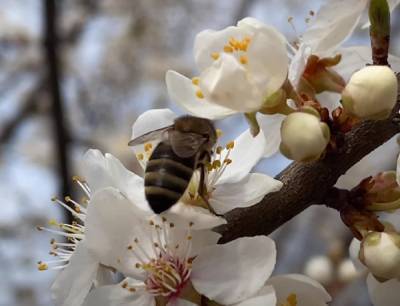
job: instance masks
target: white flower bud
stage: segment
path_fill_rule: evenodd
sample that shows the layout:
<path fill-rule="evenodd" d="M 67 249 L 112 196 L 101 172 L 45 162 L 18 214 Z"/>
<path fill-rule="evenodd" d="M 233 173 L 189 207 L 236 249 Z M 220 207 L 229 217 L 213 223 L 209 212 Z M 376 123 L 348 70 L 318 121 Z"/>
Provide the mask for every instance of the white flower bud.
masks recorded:
<path fill-rule="evenodd" d="M 371 273 L 375 276 L 384 280 L 400 277 L 400 235 L 393 232 L 385 233 L 387 232 L 371 232 L 362 240 L 359 256 L 360 260 L 367 266 Z"/>
<path fill-rule="evenodd" d="M 320 120 L 318 116 L 308 113 L 300 112 L 296 112 L 287 116 L 282 123 L 281 130 L 281 137 L 282 139 L 280 149 L 283 154 L 290 159 L 298 161 L 310 161 L 318 159 L 324 151 L 330 139 L 330 131 L 328 125 Z"/>
<path fill-rule="evenodd" d="M 361 119 L 370 119 L 379 120 L 387 118 L 390 114 L 397 100 L 398 88 L 398 83 L 394 72 L 388 66 L 368 66 L 353 74 L 351 78 L 342 93 L 342 103 L 346 112 Z"/>
<path fill-rule="evenodd" d="M 333 280 L 334 272 L 333 265 L 330 259 L 326 256 L 315 256 L 308 260 L 304 269 L 304 274 L 317 281 L 324 285 L 328 285 Z"/>
<path fill-rule="evenodd" d="M 338 275 L 338 279 L 342 282 L 346 283 L 351 281 L 358 277 L 360 274 L 360 272 L 356 270 L 355 266 L 351 259 L 347 258 L 348 259 L 343 260 L 339 265 L 337 273 Z"/>

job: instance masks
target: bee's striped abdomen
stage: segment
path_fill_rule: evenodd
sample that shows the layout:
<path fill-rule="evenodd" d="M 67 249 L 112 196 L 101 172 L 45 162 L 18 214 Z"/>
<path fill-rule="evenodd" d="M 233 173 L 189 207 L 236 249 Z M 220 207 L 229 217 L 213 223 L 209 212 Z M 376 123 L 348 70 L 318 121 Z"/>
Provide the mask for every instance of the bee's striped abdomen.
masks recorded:
<path fill-rule="evenodd" d="M 176 155 L 169 144 L 161 142 L 154 150 L 147 164 L 145 172 L 145 193 L 148 203 L 155 213 L 160 213 L 168 209 L 179 200 L 187 188 L 194 171 L 195 163 L 195 157 L 183 158 Z"/>

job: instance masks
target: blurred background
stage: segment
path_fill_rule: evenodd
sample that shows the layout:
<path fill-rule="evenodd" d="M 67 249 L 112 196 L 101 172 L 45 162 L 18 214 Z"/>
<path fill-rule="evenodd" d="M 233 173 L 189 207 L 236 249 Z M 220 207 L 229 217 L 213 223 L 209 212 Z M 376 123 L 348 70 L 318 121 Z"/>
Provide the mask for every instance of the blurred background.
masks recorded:
<path fill-rule="evenodd" d="M 55 276 L 54 271 L 37 272 L 37 260 L 48 259 L 50 236 L 35 230 L 36 225 L 46 224 L 49 219 L 68 220 L 66 213 L 49 201 L 53 195 L 73 194 L 78 188 L 74 186 L 71 177 L 79 173 L 77 166 L 82 155 L 88 148 L 96 148 L 119 157 L 128 168 L 135 169 L 135 158 L 127 146 L 131 126 L 137 116 L 148 109 L 169 107 L 181 113 L 167 97 L 164 76 L 167 69 L 173 69 L 190 76 L 196 73 L 192 52 L 195 33 L 207 28 L 219 29 L 236 23 L 241 17 L 252 16 L 275 26 L 291 40 L 295 40 L 304 30 L 311 17 L 310 10 L 317 11 L 322 1 L 278 0 L 205 0 L 201 1 L 159 0 L 68 0 L 48 1 L 0 0 L 0 306 L 52 306 L 49 288 Z M 273 234 L 278 243 L 278 263 L 275 273 L 299 273 L 305 270 L 323 282 L 334 297 L 334 305 L 369 306 L 363 275 L 349 282 L 355 276 L 347 259 L 347 249 L 351 238 L 334 211 L 321 207 L 312 207 Z M 259 164 L 258 170 L 274 176 L 289 163 L 281 156 L 277 155 Z M 217 124 L 232 138 L 247 127 L 242 117 L 233 117 Z M 368 31 L 359 30 L 347 44 L 369 44 Z M 400 9 L 393 12 L 394 34 L 400 30 Z M 400 55 L 400 43 L 393 34 L 392 53 Z M 395 159 L 387 158 L 382 167 L 393 168 Z M 396 142 L 393 152 L 398 153 Z M 287 20 L 293 16 L 291 24 Z"/>

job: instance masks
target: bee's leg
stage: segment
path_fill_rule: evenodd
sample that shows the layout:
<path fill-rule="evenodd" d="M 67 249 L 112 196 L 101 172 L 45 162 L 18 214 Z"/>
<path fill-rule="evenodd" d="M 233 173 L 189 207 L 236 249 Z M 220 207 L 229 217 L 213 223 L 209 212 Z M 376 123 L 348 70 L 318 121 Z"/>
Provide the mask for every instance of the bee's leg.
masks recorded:
<path fill-rule="evenodd" d="M 205 174 L 205 170 L 206 172 L 205 166 L 202 162 L 200 165 L 200 179 L 198 193 L 200 197 L 204 202 L 209 210 L 211 212 L 215 215 L 218 215 L 212 207 L 209 202 L 206 195 L 207 189 L 206 191 Z"/>

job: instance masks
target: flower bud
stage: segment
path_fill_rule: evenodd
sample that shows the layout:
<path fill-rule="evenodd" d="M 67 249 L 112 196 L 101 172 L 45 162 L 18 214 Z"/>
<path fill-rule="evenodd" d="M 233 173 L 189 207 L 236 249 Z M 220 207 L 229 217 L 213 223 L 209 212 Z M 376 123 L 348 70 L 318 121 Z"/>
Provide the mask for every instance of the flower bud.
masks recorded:
<path fill-rule="evenodd" d="M 300 112 L 295 112 L 286 117 L 281 126 L 281 142 L 280 149 L 283 155 L 290 159 L 298 161 L 310 161 L 318 159 L 324 151 L 330 140 L 330 131 L 328 125 L 320 120 L 317 114 L 315 115 L 310 113 Z"/>
<path fill-rule="evenodd" d="M 347 113 L 361 119 L 368 119 L 381 120 L 387 118 L 390 114 L 396 102 L 398 91 L 398 86 L 397 79 L 393 71 L 388 66 L 368 66 L 353 74 L 351 78 L 342 93 L 342 101 L 343 107 Z"/>
<path fill-rule="evenodd" d="M 328 285 L 333 281 L 334 273 L 334 269 L 332 261 L 326 256 L 313 256 L 306 264 L 304 270 L 304 274 L 319 282 L 324 285 Z"/>
<path fill-rule="evenodd" d="M 395 232 L 371 232 L 366 235 L 361 243 L 359 257 L 365 266 L 367 266 L 371 273 L 378 278 L 385 280 L 400 277 L 400 235 Z"/>

